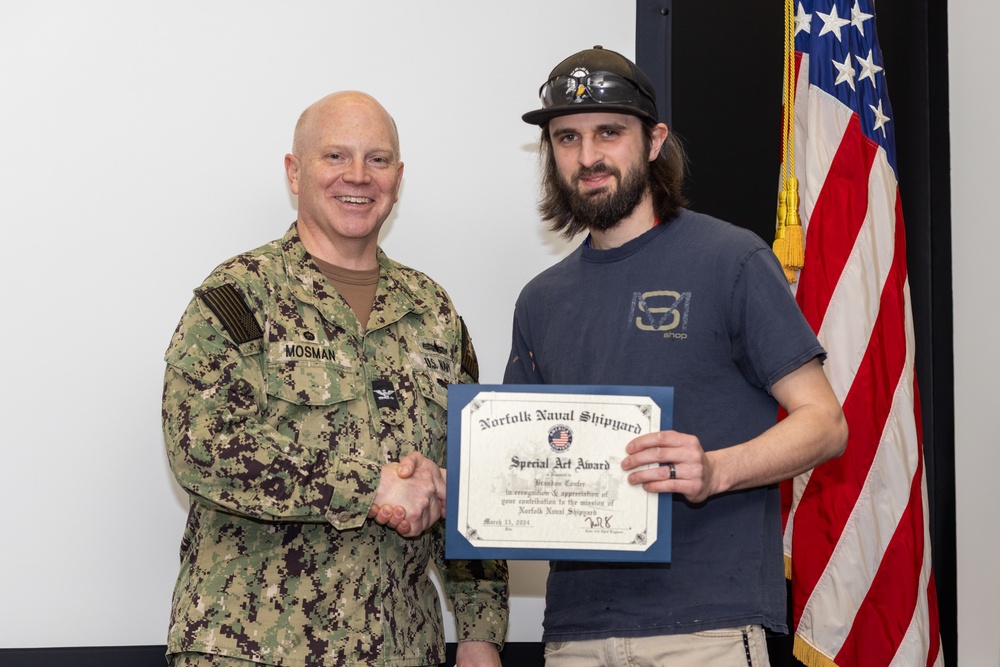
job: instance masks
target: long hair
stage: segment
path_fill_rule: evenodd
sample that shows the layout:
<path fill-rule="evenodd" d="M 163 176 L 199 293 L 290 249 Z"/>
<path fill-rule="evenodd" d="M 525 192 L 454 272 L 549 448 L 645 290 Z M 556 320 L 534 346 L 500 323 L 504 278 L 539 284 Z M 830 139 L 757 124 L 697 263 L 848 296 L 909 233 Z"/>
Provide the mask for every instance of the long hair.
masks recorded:
<path fill-rule="evenodd" d="M 658 220 L 665 223 L 676 216 L 680 208 L 688 203 L 682 192 L 686 175 L 687 157 L 679 140 L 673 132 L 669 132 L 656 159 L 649 163 L 648 178 L 648 187 L 652 197 L 653 208 Z M 549 230 L 560 233 L 568 239 L 587 229 L 587 225 L 579 221 L 573 215 L 568 195 L 558 185 L 559 173 L 552 150 L 551 140 L 547 124 L 542 127 L 540 144 L 541 154 L 545 164 L 542 179 L 542 196 L 538 207 L 543 220 L 549 221 Z M 643 119 L 643 148 L 647 154 L 651 146 L 654 123 Z"/>

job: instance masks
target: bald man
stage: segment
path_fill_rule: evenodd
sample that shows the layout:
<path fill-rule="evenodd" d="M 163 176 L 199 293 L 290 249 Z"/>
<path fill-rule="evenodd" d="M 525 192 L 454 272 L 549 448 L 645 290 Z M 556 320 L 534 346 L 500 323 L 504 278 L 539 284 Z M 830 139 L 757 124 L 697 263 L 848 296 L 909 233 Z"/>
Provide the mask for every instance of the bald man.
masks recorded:
<path fill-rule="evenodd" d="M 426 568 L 435 563 L 457 618 L 458 662 L 462 667 L 497 666 L 507 623 L 507 568 L 501 561 L 444 561 L 443 552 L 444 476 L 447 384 L 477 381 L 478 367 L 471 341 L 445 290 L 422 273 L 391 261 L 378 246 L 378 233 L 397 200 L 403 169 L 395 123 L 383 107 L 369 95 L 352 91 L 326 96 L 302 112 L 285 165 L 290 189 L 298 198 L 298 218 L 281 239 L 223 262 L 197 289 L 167 348 L 162 416 L 168 458 L 177 481 L 190 495 L 190 512 L 181 545 L 181 571 L 174 591 L 167 656 L 172 665 L 394 665 L 439 665 L 445 658 L 441 605 Z"/>

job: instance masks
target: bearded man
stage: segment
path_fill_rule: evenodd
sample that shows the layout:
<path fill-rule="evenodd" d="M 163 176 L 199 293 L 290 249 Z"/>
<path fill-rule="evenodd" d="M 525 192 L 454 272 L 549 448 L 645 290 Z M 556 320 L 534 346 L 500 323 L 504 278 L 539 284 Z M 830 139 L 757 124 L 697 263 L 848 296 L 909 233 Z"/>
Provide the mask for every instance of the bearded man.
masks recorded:
<path fill-rule="evenodd" d="M 673 430 L 655 432 L 632 439 L 623 455 L 621 476 L 651 493 L 672 493 L 672 563 L 646 564 L 551 562 L 547 585 L 543 635 L 547 666 L 768 664 L 765 632 L 787 633 L 778 483 L 843 452 L 847 436 L 846 421 L 821 366 L 826 354 L 797 307 L 777 261 L 766 243 L 749 231 L 687 209 L 681 193 L 686 162 L 680 145 L 658 117 L 655 93 L 647 76 L 623 55 L 596 46 L 569 57 L 554 68 L 540 90 L 542 108 L 523 115 L 524 121 L 540 126 L 545 167 L 541 213 L 553 229 L 569 237 L 588 231 L 584 242 L 564 260 L 540 274 L 523 289 L 515 308 L 512 349 L 504 380 L 508 384 L 673 386 Z M 788 416 L 777 422 L 779 405 Z"/>

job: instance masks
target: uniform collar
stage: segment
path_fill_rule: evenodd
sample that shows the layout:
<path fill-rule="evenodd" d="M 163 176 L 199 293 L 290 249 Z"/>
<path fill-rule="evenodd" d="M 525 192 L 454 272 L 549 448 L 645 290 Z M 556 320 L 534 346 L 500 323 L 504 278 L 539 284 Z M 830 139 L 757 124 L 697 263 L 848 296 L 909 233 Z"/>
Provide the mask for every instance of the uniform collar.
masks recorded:
<path fill-rule="evenodd" d="M 344 308 L 349 308 L 327 279 L 318 269 L 302 243 L 294 222 L 280 241 L 288 281 L 296 298 L 317 308 L 326 320 L 344 325 Z M 389 259 L 380 247 L 376 249 L 379 268 L 379 281 L 369 322 L 369 331 L 391 325 L 410 312 L 423 313 L 429 306 L 414 295 L 400 265 Z"/>

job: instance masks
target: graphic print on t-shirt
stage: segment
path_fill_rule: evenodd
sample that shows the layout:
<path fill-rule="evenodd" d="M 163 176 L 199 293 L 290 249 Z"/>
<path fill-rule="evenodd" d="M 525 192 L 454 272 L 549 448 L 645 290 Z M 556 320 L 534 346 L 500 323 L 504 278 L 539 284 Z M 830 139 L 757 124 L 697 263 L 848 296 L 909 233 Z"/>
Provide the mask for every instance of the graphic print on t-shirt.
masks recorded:
<path fill-rule="evenodd" d="M 629 317 L 630 322 L 634 322 L 634 326 L 641 331 L 652 332 L 662 332 L 664 338 L 687 338 L 687 329 L 691 298 L 691 292 L 678 292 L 670 290 L 658 290 L 646 292 L 635 292 L 632 299 Z"/>

